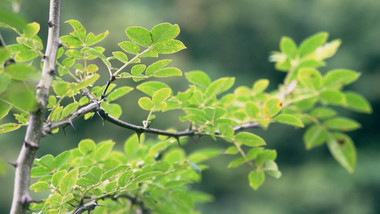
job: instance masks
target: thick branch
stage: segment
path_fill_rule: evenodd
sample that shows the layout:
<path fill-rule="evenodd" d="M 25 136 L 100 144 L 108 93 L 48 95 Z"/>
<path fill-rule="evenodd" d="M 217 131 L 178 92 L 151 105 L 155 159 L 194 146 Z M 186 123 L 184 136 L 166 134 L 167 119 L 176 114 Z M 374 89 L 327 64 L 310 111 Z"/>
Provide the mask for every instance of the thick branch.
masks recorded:
<path fill-rule="evenodd" d="M 30 176 L 31 169 L 40 140 L 43 135 L 42 132 L 44 117 L 50 87 L 54 77 L 54 72 L 57 50 L 58 51 L 60 18 L 60 0 L 50 0 L 49 27 L 48 37 L 42 73 L 42 77 L 37 86 L 36 96 L 37 102 L 37 107 L 30 115 L 23 145 L 16 162 L 16 168 L 14 184 L 14 189 L 12 205 L 10 213 L 13 214 L 26 213 L 29 205 L 33 200 L 31 198 L 29 194 Z"/>

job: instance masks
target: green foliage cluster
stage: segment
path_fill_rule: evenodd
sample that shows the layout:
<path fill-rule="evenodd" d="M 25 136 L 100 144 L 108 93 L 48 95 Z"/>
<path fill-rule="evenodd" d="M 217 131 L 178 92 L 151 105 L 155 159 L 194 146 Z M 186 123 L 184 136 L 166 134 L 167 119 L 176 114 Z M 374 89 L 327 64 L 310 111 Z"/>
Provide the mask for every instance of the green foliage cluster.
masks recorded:
<path fill-rule="evenodd" d="M 188 190 L 185 185 L 200 181 L 200 170 L 207 168 L 202 162 L 222 152 L 216 149 L 203 149 L 187 155 L 183 149 L 177 146 L 176 140 L 162 138 L 155 140 L 144 140 L 144 134 L 138 139 L 137 135 L 133 135 L 124 142 L 124 152 L 111 150 L 115 143 L 110 140 L 104 141 L 97 144 L 90 139 L 85 139 L 78 143 L 78 148 L 63 152 L 55 157 L 47 155 L 35 160 L 35 166 L 31 172 L 31 176 L 40 178 L 30 188 L 36 192 L 46 190 L 52 191 L 49 198 L 42 203 L 34 204 L 30 209 L 35 210 L 40 210 L 44 213 L 62 213 L 82 209 L 88 204 L 93 203 L 101 205 L 93 213 L 107 213 L 120 212 L 133 213 L 139 207 L 131 202 L 137 200 L 147 208 L 159 213 L 194 213 L 194 202 L 204 202 L 213 199 L 209 195 L 201 192 Z"/>
<path fill-rule="evenodd" d="M 134 90 L 134 87 L 119 84 L 124 78 L 138 82 L 136 89 L 146 94 L 138 99 L 139 108 L 148 111 L 142 127 L 132 128 L 138 133 L 125 141 L 124 152 L 112 151 L 114 143 L 110 140 L 96 144 L 90 139 L 82 140 L 76 149 L 66 151 L 55 157 L 48 155 L 36 160 L 31 175 L 40 179 L 30 187 L 34 191 L 51 190 L 49 197 L 41 203 L 34 205 L 31 209 L 63 214 L 67 211 L 94 208 L 98 203 L 104 205 L 96 208 L 94 213 L 103 213 L 123 209 L 134 210 L 137 203 L 141 203 L 146 207 L 159 213 L 194 213 L 194 202 L 207 201 L 211 198 L 203 193 L 188 191 L 188 184 L 199 181 L 201 170 L 208 168 L 201 162 L 222 153 L 216 150 L 201 150 L 189 155 L 174 143 L 183 141 L 182 136 L 189 136 L 195 140 L 199 136 L 208 136 L 214 139 L 220 138 L 231 144 L 223 153 L 236 157 L 227 166 L 232 168 L 247 164 L 252 168 L 248 175 L 249 185 L 255 190 L 262 185 L 267 175 L 279 178 L 281 174 L 275 161 L 278 153 L 274 150 L 265 148 L 266 143 L 263 138 L 246 130 L 250 128 L 266 128 L 273 123 L 280 123 L 300 128 L 306 128 L 304 139 L 306 150 L 326 144 L 334 158 L 349 172 L 353 172 L 356 161 L 356 151 L 353 141 L 345 132 L 359 128 L 361 124 L 351 119 L 337 115 L 336 106 L 359 112 L 369 113 L 373 110 L 367 100 L 358 93 L 344 90 L 345 86 L 357 80 L 360 74 L 349 69 L 337 69 L 322 73 L 319 69 L 325 65 L 325 60 L 335 54 L 340 44 L 339 40 L 327 42 L 328 34 L 324 32 L 313 35 L 298 45 L 290 38 L 284 36 L 280 42 L 280 51 L 272 54 L 270 59 L 275 62 L 276 69 L 287 72 L 284 82 L 277 90 L 266 92 L 270 80 L 261 79 L 254 82 L 251 87 L 240 86 L 230 92 L 235 80 L 232 76 L 213 80 L 203 71 L 192 71 L 184 73 L 190 87 L 185 91 L 173 92 L 169 85 L 158 80 L 161 78 L 183 76 L 182 70 L 168 66 L 171 59 L 160 59 L 149 65 L 142 63 L 143 58 L 157 58 L 162 55 L 175 53 L 185 48 L 184 44 L 176 38 L 180 31 L 179 26 L 166 23 L 156 25 L 150 30 L 140 27 L 129 27 L 124 31 L 129 40 L 118 43 L 120 50 L 112 52 L 110 58 L 104 55 L 105 49 L 97 44 L 108 36 L 108 30 L 98 35 L 89 32 L 76 20 L 66 21 L 74 29 L 71 33 L 60 38 L 63 46 L 59 48 L 57 58 L 57 75 L 52 85 L 54 93 L 48 100 L 49 113 L 45 125 L 46 130 L 55 133 L 59 131 L 58 122 L 69 123 L 83 112 L 85 119 L 89 119 L 101 109 L 117 121 L 122 114 L 122 108 L 116 101 Z M 38 79 L 37 69 L 33 68 L 33 60 L 43 58 L 41 41 L 38 37 L 39 25 L 35 23 L 27 24 L 22 33 L 3 22 L 0 26 L 14 30 L 19 36 L 15 45 L 10 45 L 1 49 L 0 94 L 0 118 L 5 117 L 14 108 L 16 122 L 0 125 L 0 133 L 13 131 L 26 124 L 28 112 L 33 111 L 34 102 L 32 89 L 15 90 L 15 87 L 33 78 Z M 156 131 L 149 126 L 157 113 L 179 109 L 183 111 L 179 121 L 192 124 L 189 131 L 166 130 Z M 109 72 L 109 79 L 105 85 L 97 85 L 102 67 Z M 145 142 L 141 134 L 146 131 L 159 135 L 159 139 Z M 6 64 L 13 58 L 15 63 Z M 90 108 L 94 104 L 99 106 Z"/>

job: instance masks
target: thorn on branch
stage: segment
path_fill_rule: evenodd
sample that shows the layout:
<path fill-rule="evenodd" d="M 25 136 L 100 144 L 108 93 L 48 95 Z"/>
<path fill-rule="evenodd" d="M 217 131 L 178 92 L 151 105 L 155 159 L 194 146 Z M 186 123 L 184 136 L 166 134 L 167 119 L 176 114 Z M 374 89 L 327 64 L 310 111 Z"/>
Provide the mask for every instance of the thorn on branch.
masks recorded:
<path fill-rule="evenodd" d="M 143 132 L 142 131 L 138 131 L 136 130 L 137 137 L 138 139 L 139 144 L 141 139 L 141 135 Z"/>
<path fill-rule="evenodd" d="M 55 76 L 55 70 L 53 69 L 51 69 L 48 71 L 49 75 Z"/>
<path fill-rule="evenodd" d="M 75 132 L 76 130 L 73 124 L 72 120 L 69 120 L 68 122 L 71 127 L 72 127 Z"/>
<path fill-rule="evenodd" d="M 25 147 L 29 148 L 33 150 L 36 150 L 40 147 L 38 145 L 32 142 L 23 141 L 25 142 L 24 143 Z"/>
<path fill-rule="evenodd" d="M 17 162 L 8 162 L 9 164 L 15 168 L 17 168 L 18 165 Z"/>
<path fill-rule="evenodd" d="M 50 19 L 48 22 L 48 27 L 51 28 L 55 25 L 53 23 Z"/>
<path fill-rule="evenodd" d="M 179 147 L 181 147 L 180 141 L 178 136 L 173 137 L 175 138 Z"/>

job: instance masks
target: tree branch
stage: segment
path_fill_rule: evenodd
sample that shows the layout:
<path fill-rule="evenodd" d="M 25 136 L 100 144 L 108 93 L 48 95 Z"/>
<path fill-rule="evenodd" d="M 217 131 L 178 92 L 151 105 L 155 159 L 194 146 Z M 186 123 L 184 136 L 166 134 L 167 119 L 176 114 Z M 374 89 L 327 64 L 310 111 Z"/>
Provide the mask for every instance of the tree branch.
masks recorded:
<path fill-rule="evenodd" d="M 47 101 L 51 84 L 54 78 L 55 64 L 59 41 L 60 25 L 60 0 L 50 0 L 49 25 L 49 29 L 45 55 L 42 72 L 42 76 L 37 86 L 36 96 L 37 102 L 37 107 L 30 115 L 23 145 L 16 162 L 16 168 L 14 184 L 14 189 L 12 205 L 10 213 L 13 214 L 17 214 L 26 213 L 29 205 L 33 200 L 31 198 L 29 194 L 30 176 L 31 169 L 40 140 L 43 135 L 42 130 Z"/>

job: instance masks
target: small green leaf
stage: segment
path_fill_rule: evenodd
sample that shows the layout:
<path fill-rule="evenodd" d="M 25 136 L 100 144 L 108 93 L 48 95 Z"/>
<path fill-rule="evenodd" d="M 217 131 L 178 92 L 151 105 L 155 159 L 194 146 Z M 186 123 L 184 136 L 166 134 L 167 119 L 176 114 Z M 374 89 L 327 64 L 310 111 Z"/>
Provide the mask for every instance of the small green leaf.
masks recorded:
<path fill-rule="evenodd" d="M 320 119 L 324 119 L 335 116 L 336 115 L 336 111 L 330 108 L 324 107 L 318 107 L 314 109 L 313 109 L 310 114 L 315 117 Z"/>
<path fill-rule="evenodd" d="M 264 163 L 267 161 L 274 161 L 276 159 L 277 155 L 277 154 L 276 150 L 265 150 L 263 151 L 257 155 L 256 160 L 256 165 L 259 167 L 263 167 Z"/>
<path fill-rule="evenodd" d="M 172 60 L 168 59 L 163 59 L 165 60 L 160 60 L 156 62 L 151 64 L 152 65 L 149 65 L 145 72 L 146 76 L 150 76 L 151 75 L 157 71 L 163 68 L 169 64 Z"/>
<path fill-rule="evenodd" d="M 75 111 L 78 109 L 79 105 L 79 103 L 71 103 L 65 107 L 62 112 L 62 116 L 60 117 L 65 118 L 69 116 Z"/>
<path fill-rule="evenodd" d="M 95 72 L 99 70 L 97 69 L 99 69 L 97 65 L 93 64 L 89 64 L 88 66 L 87 64 L 86 72 L 90 73 L 94 73 Z"/>
<path fill-rule="evenodd" d="M 254 84 L 252 88 L 253 92 L 253 93 L 258 94 L 262 93 L 268 86 L 269 84 L 269 80 L 265 79 L 261 79 L 257 80 Z"/>
<path fill-rule="evenodd" d="M 246 155 L 247 159 L 251 160 L 255 160 L 256 159 L 258 155 L 264 151 L 264 148 L 262 147 L 254 147 L 256 148 L 251 148 Z"/>
<path fill-rule="evenodd" d="M 224 152 L 224 154 L 229 154 L 233 155 L 238 154 L 239 151 L 238 150 L 236 146 L 229 146 Z"/>
<path fill-rule="evenodd" d="M 28 112 L 33 109 L 36 105 L 36 103 L 35 96 L 33 92 L 26 89 L 23 90 L 21 87 L 21 90 L 17 91 L 12 91 L 12 92 L 9 96 L 9 102 L 11 103 L 18 108 Z"/>
<path fill-rule="evenodd" d="M 316 125 L 312 125 L 314 126 L 309 127 L 304 134 L 303 139 L 305 143 L 306 149 L 308 149 L 308 150 L 323 144 L 326 141 L 328 133 L 322 126 Z"/>
<path fill-rule="evenodd" d="M 188 156 L 188 161 L 192 162 L 193 163 L 197 164 L 201 162 L 203 162 L 216 156 L 220 154 L 222 154 L 221 153 L 220 149 L 210 148 L 206 149 L 197 150 L 196 152 L 194 152 Z"/>
<path fill-rule="evenodd" d="M 149 82 L 144 82 L 137 86 L 136 88 L 141 91 L 150 96 L 153 96 L 154 93 L 159 90 L 163 88 L 168 88 L 170 87 L 166 84 L 162 82 L 154 81 L 147 81 Z M 149 65 L 146 72 L 147 72 L 150 66 Z"/>
<path fill-rule="evenodd" d="M 297 53 L 297 46 L 296 44 L 291 38 L 287 37 L 282 37 L 280 41 L 280 48 L 281 52 L 282 52 L 288 57 L 294 59 L 296 57 Z"/>
<path fill-rule="evenodd" d="M 276 163 L 277 162 L 271 161 L 267 161 L 264 163 L 264 167 L 261 169 L 264 171 L 269 175 L 277 179 L 281 177 L 281 173 L 278 169 L 278 167 Z"/>
<path fill-rule="evenodd" d="M 239 132 L 235 137 L 235 141 L 240 144 L 252 147 L 264 145 L 266 145 L 265 141 L 260 137 L 254 134 L 246 132 Z"/>
<path fill-rule="evenodd" d="M 155 43 L 153 47 L 153 50 L 161 54 L 170 54 L 175 53 L 186 48 L 186 47 L 181 41 L 177 40 L 169 40 L 171 41 L 166 41 Z"/>
<path fill-rule="evenodd" d="M 31 170 L 31 177 L 41 177 L 49 174 L 50 172 L 51 174 L 51 170 L 48 168 L 44 166 L 39 166 L 37 167 L 33 167 Z"/>
<path fill-rule="evenodd" d="M 15 79 L 16 80 L 36 80 L 40 78 L 40 74 L 33 68 L 24 64 L 20 64 L 16 63 L 17 64 L 12 64 L 4 68 L 5 73 L 9 74 L 11 78 Z"/>
<path fill-rule="evenodd" d="M 95 151 L 96 147 L 96 145 L 94 141 L 90 139 L 85 139 L 80 141 L 78 147 L 79 151 L 83 154 L 86 154 L 90 152 Z"/>
<path fill-rule="evenodd" d="M 180 34 L 180 29 L 178 25 L 174 25 L 167 23 L 163 23 L 153 27 L 151 31 L 152 37 L 154 43 L 167 41 L 173 39 L 178 36 L 179 32 Z"/>
<path fill-rule="evenodd" d="M 0 125 L 0 134 L 1 134 L 14 131 L 20 128 L 21 126 L 20 124 L 12 123 L 8 123 Z"/>
<path fill-rule="evenodd" d="M 106 140 L 108 141 L 104 141 L 98 144 L 95 153 L 95 159 L 100 160 L 104 159 L 111 151 L 113 147 L 116 144 L 111 140 Z"/>
<path fill-rule="evenodd" d="M 134 54 L 138 54 L 140 51 L 140 47 L 136 44 L 132 42 L 128 41 L 125 41 L 118 43 L 118 46 L 124 51 L 128 53 Z"/>
<path fill-rule="evenodd" d="M 143 142 L 144 142 L 144 134 L 141 134 L 140 139 L 139 138 L 136 133 L 127 139 L 124 144 L 124 152 L 125 152 L 127 156 L 131 156 L 131 157 L 136 155 L 139 150 L 139 145 L 140 141 Z"/>
<path fill-rule="evenodd" d="M 82 59 L 84 58 L 83 54 L 79 51 L 74 49 L 70 49 L 66 51 L 65 54 L 66 56 L 76 59 Z"/>
<path fill-rule="evenodd" d="M 30 186 L 30 190 L 35 190 L 33 191 L 37 192 L 45 190 L 50 189 L 50 185 L 47 182 L 43 181 L 39 181 Z"/>
<path fill-rule="evenodd" d="M 114 51 L 116 52 L 112 52 L 112 55 L 118 60 L 123 63 L 127 63 L 128 62 L 128 58 L 127 55 L 120 51 Z"/>
<path fill-rule="evenodd" d="M 33 22 L 28 24 L 24 27 L 23 31 L 24 35 L 28 37 L 31 37 L 35 35 L 39 32 L 40 28 L 40 26 L 37 22 Z"/>
<path fill-rule="evenodd" d="M 264 117 L 269 118 L 275 115 L 281 111 L 282 107 L 282 103 L 280 99 L 275 97 L 268 100 L 264 103 L 263 109 L 263 113 Z"/>
<path fill-rule="evenodd" d="M 148 152 L 148 156 L 154 157 L 159 153 L 164 150 L 169 146 L 172 144 L 168 141 L 163 141 L 158 143 L 157 143 L 150 147 L 149 151 Z"/>
<path fill-rule="evenodd" d="M 18 62 L 24 62 L 29 61 L 39 56 L 38 52 L 37 52 L 33 50 L 29 50 L 27 51 L 21 51 L 15 55 L 15 60 Z"/>
<path fill-rule="evenodd" d="M 322 85 L 322 77 L 319 71 L 313 68 L 303 68 L 298 71 L 298 75 L 297 77 L 298 79 L 301 83 L 304 86 L 311 89 L 318 90 Z"/>
<path fill-rule="evenodd" d="M 132 170 L 128 170 L 130 171 L 123 172 L 119 178 L 118 181 L 119 186 L 124 187 L 128 184 L 133 174 L 132 175 Z"/>
<path fill-rule="evenodd" d="M 172 92 L 170 88 L 163 88 L 161 89 L 160 89 L 154 93 L 152 97 L 152 101 L 155 106 L 159 106 L 159 105 L 170 97 Z"/>
<path fill-rule="evenodd" d="M 152 74 L 154 75 L 152 76 L 161 78 L 163 77 L 178 76 L 182 76 L 182 72 L 178 68 L 172 67 L 167 67 L 169 68 L 164 68 L 157 71 Z"/>
<path fill-rule="evenodd" d="M 83 88 L 87 87 L 94 84 L 98 79 L 100 76 L 100 75 L 96 73 L 94 74 L 89 78 L 79 83 L 77 83 L 76 87 L 75 85 L 75 90 L 79 90 Z M 65 88 L 64 88 L 59 91 L 64 90 L 66 90 L 65 89 Z M 65 92 L 64 91 L 61 93 L 65 94 Z M 59 95 L 58 93 L 57 95 Z M 62 96 L 61 94 L 60 96 Z"/>
<path fill-rule="evenodd" d="M 82 47 L 82 43 L 78 38 L 68 35 L 67 35 L 60 37 L 60 41 L 61 39 L 62 43 L 65 47 L 72 48 L 78 48 Z"/>
<path fill-rule="evenodd" d="M 60 193 L 55 193 L 51 195 L 50 195 L 48 199 L 47 199 L 45 203 L 48 205 L 52 206 L 53 207 L 59 207 L 62 201 L 62 197 Z M 54 211 L 53 209 L 53 213 L 58 213 L 58 210 Z"/>
<path fill-rule="evenodd" d="M 151 34 L 147 29 L 140 27 L 130 27 L 125 30 L 126 34 L 130 40 L 135 42 L 140 45 L 144 47 L 147 47 L 151 45 L 152 43 L 152 38 Z"/>
<path fill-rule="evenodd" d="M 359 94 L 354 92 L 348 92 L 344 93 L 347 105 L 345 107 L 352 110 L 359 112 L 368 113 L 372 113 L 372 108 L 370 104 L 366 99 L 366 98 Z"/>
<path fill-rule="evenodd" d="M 85 42 L 86 46 L 91 46 L 98 43 L 104 39 L 109 33 L 108 29 L 106 32 L 105 30 L 105 32 L 98 35 L 94 35 L 91 31 L 86 37 Z"/>
<path fill-rule="evenodd" d="M 109 170 L 102 175 L 102 179 L 103 181 L 117 175 L 122 173 L 123 172 L 127 171 L 130 167 L 125 165 L 121 165 L 113 169 Z"/>
<path fill-rule="evenodd" d="M 85 174 L 81 177 L 89 179 L 96 182 L 100 181 L 103 171 L 100 167 L 96 166 L 92 166 L 88 172 L 88 173 Z"/>
<path fill-rule="evenodd" d="M 78 170 L 77 168 L 72 170 L 65 175 L 64 176 L 61 180 L 59 186 L 59 190 L 62 195 L 66 195 L 67 194 L 71 191 L 75 184 L 77 179 L 78 179 Z"/>
<path fill-rule="evenodd" d="M 251 171 L 248 176 L 249 181 L 249 185 L 255 190 L 256 190 L 262 185 L 265 180 L 265 173 L 262 171 Z"/>
<path fill-rule="evenodd" d="M 341 117 L 337 117 L 325 121 L 324 120 L 323 125 L 330 129 L 338 130 L 343 131 L 349 131 L 354 130 L 360 128 L 360 124 L 354 120 L 347 118 Z"/>
<path fill-rule="evenodd" d="M 302 57 L 306 56 L 314 52 L 315 50 L 326 42 L 328 37 L 328 33 L 324 32 L 319 32 L 321 33 L 318 33 L 309 37 L 303 41 L 300 45 L 299 50 L 299 55 Z"/>
<path fill-rule="evenodd" d="M 86 30 L 80 22 L 76 20 L 71 19 L 71 20 L 66 21 L 65 23 L 67 23 L 71 25 L 71 27 L 75 30 L 69 34 L 73 36 L 76 37 L 82 41 L 84 41 L 86 33 Z"/>
<path fill-rule="evenodd" d="M 6 116 L 7 116 L 9 112 L 12 108 L 13 107 L 1 101 L 0 102 L 0 120 Z"/>
<path fill-rule="evenodd" d="M 348 172 L 352 173 L 354 170 L 356 163 L 356 149 L 354 144 L 351 138 L 348 136 L 342 133 L 333 133 L 333 135 L 332 136 L 328 138 L 327 144 L 330 152 L 333 156 Z"/>
<path fill-rule="evenodd" d="M 134 65 L 131 69 L 131 74 L 134 75 L 138 75 L 144 72 L 144 71 L 146 67 L 144 64 L 137 64 L 139 65 Z"/>
<path fill-rule="evenodd" d="M 344 95 L 341 91 L 332 89 L 327 89 L 323 91 L 319 95 L 322 102 L 325 103 L 332 105 L 340 105 L 344 106 L 346 104 L 346 100 Z"/>
<path fill-rule="evenodd" d="M 138 100 L 138 105 L 143 109 L 148 111 L 152 109 L 153 107 L 153 103 L 151 99 L 147 97 L 143 97 Z"/>
<path fill-rule="evenodd" d="M 54 167 L 54 158 L 51 154 L 47 154 L 49 155 L 46 155 L 38 159 L 35 159 L 34 163 L 41 166 L 44 166 L 52 170 Z"/>
<path fill-rule="evenodd" d="M 102 109 L 103 107 L 104 109 L 107 113 L 113 117 L 118 118 L 120 117 L 122 113 L 122 109 L 121 109 L 120 105 L 112 103 L 112 104 L 107 103 L 103 102 L 101 104 Z"/>
<path fill-rule="evenodd" d="M 113 91 L 108 95 L 107 96 L 107 101 L 110 102 L 120 98 L 120 97 L 124 96 L 133 90 L 133 88 L 128 86 L 126 86 L 118 88 Z"/>
<path fill-rule="evenodd" d="M 175 190 L 170 193 L 170 195 L 171 199 L 180 207 L 185 210 L 186 210 L 185 212 L 188 213 L 186 211 L 190 211 L 192 208 L 193 210 L 194 202 L 189 194 L 189 193 L 186 192 L 182 190 Z"/>
<path fill-rule="evenodd" d="M 212 82 L 207 88 L 205 96 L 208 98 L 215 96 L 224 92 L 231 88 L 233 86 L 235 79 L 236 78 L 230 78 L 224 77 L 226 78 L 221 78 Z"/>
<path fill-rule="evenodd" d="M 352 70 L 346 69 L 336 69 L 331 71 L 330 71 L 324 76 L 323 81 L 323 85 L 326 87 L 330 87 L 339 89 L 340 88 L 345 85 L 347 85 L 355 81 L 359 78 L 360 75 L 361 74 Z"/>
<path fill-rule="evenodd" d="M 136 183 L 141 182 L 150 178 L 161 175 L 164 173 L 160 171 L 150 171 L 148 172 L 147 172 L 138 176 L 137 177 L 133 179 L 133 183 Z"/>
<path fill-rule="evenodd" d="M 203 88 L 207 88 L 211 83 L 211 81 L 208 75 L 205 73 L 201 71 L 192 71 L 185 73 L 185 75 L 186 78 L 189 82 L 194 84 Z"/>
<path fill-rule="evenodd" d="M 67 173 L 67 171 L 66 170 L 63 170 L 59 171 L 55 173 L 52 175 L 51 184 L 55 187 L 57 188 L 59 184 L 62 179 Z"/>
<path fill-rule="evenodd" d="M 70 156 L 70 152 L 68 151 L 64 151 L 66 152 L 63 152 L 57 156 L 55 157 L 54 164 L 54 168 L 56 169 L 60 169 L 61 166 L 63 166 Z"/>
<path fill-rule="evenodd" d="M 301 120 L 297 117 L 291 114 L 285 114 L 283 113 L 273 118 L 273 120 L 278 122 L 281 123 L 294 126 L 297 127 L 304 127 L 304 125 Z"/>

